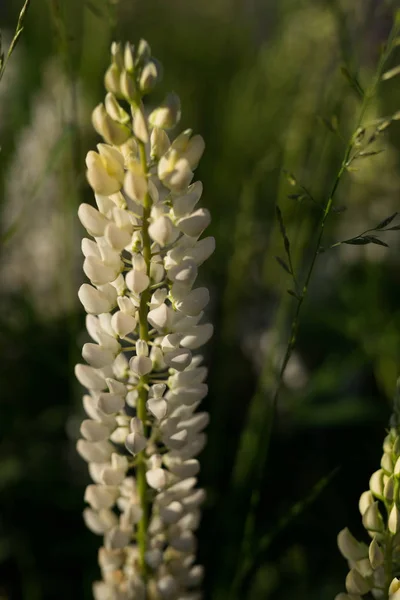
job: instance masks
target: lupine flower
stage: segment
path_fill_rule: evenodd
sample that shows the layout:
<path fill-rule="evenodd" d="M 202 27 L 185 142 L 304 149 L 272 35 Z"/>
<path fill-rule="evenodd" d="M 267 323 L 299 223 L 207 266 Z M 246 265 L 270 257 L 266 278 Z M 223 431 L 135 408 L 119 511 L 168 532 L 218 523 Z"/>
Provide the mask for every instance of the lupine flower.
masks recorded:
<path fill-rule="evenodd" d="M 203 190 L 201 182 L 191 182 L 204 149 L 203 139 L 187 129 L 171 142 L 166 131 L 176 126 L 180 116 L 180 100 L 174 93 L 148 115 L 141 100 L 156 84 L 159 70 L 147 43 L 142 40 L 136 49 L 127 44 L 124 51 L 115 43 L 111 47 L 112 61 L 105 77 L 106 99 L 93 112 L 93 125 L 105 141 L 87 155 L 87 178 L 94 191 L 97 209 L 87 203 L 80 206 L 78 215 L 90 238 L 83 239 L 84 271 L 90 281 L 80 286 L 79 297 L 87 313 L 87 330 L 93 341 L 84 345 L 82 354 L 86 364 L 76 365 L 76 377 L 90 391 L 82 400 L 88 418 L 82 422 L 78 451 L 87 462 L 93 483 L 86 488 L 84 519 L 89 529 L 105 538 L 98 557 L 103 580 L 94 583 L 95 600 L 121 600 L 149 598 L 192 600 L 200 598 L 199 586 L 203 575 L 202 567 L 195 564 L 196 540 L 194 532 L 199 524 L 199 509 L 205 497 L 204 490 L 196 488 L 199 465 L 197 458 L 207 440 L 203 431 L 208 422 L 208 414 L 196 410 L 207 393 L 206 374 L 202 356 L 196 352 L 212 335 L 212 325 L 203 322 L 204 311 L 209 301 L 208 288 L 195 286 L 199 266 L 213 253 L 215 243 L 212 237 L 200 238 L 210 221 L 209 211 L 197 207 Z"/>
<path fill-rule="evenodd" d="M 400 582 L 394 575 L 399 575 L 400 555 L 400 403 L 400 379 L 397 384 L 397 392 L 389 431 L 384 440 L 382 457 L 379 469 L 372 474 L 369 483 L 369 489 L 360 496 L 359 507 L 363 525 L 371 540 L 369 544 L 357 541 L 346 527 L 338 535 L 339 549 L 348 562 L 350 570 L 345 580 L 346 592 L 338 594 L 335 600 L 359 600 L 370 592 L 374 598 L 400 600 Z"/>

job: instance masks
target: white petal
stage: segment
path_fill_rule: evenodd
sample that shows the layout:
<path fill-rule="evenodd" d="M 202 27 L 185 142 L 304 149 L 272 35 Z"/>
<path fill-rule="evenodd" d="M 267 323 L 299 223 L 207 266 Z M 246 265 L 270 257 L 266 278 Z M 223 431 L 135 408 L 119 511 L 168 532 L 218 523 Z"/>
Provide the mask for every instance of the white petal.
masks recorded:
<path fill-rule="evenodd" d="M 88 233 L 94 237 L 98 237 L 103 235 L 105 228 L 108 223 L 108 219 L 92 206 L 83 202 L 79 207 L 78 212 L 78 216 L 82 224 L 88 232 Z"/>
<path fill-rule="evenodd" d="M 93 509 L 98 510 L 111 508 L 115 502 L 117 498 L 118 494 L 118 488 L 113 486 L 107 486 L 92 484 L 90 484 L 86 489 L 84 497 L 85 501 L 89 503 Z"/>
<path fill-rule="evenodd" d="M 131 269 L 126 275 L 125 281 L 128 288 L 135 293 L 138 294 L 142 293 L 144 290 L 148 288 L 150 282 L 149 278 L 145 272 Z"/>
<path fill-rule="evenodd" d="M 102 463 L 107 462 L 110 458 L 113 451 L 113 447 L 109 443 L 105 441 L 95 442 L 90 442 L 86 440 L 80 439 L 77 443 L 77 450 L 84 460 L 88 462 L 98 463 Z"/>
<path fill-rule="evenodd" d="M 167 402 L 162 398 L 150 398 L 146 404 L 147 409 L 159 420 L 163 419 L 167 413 Z"/>
<path fill-rule="evenodd" d="M 113 328 L 116 334 L 120 337 L 124 337 L 133 332 L 136 327 L 137 323 L 136 319 L 131 315 L 121 311 L 117 311 L 112 317 L 111 322 Z"/>
<path fill-rule="evenodd" d="M 86 312 L 97 315 L 103 313 L 110 311 L 113 307 L 113 303 L 105 294 L 88 284 L 83 284 L 80 288 L 78 292 L 78 296 L 86 311 Z"/>
<path fill-rule="evenodd" d="M 111 364 L 114 361 L 115 355 L 108 349 L 93 343 L 85 343 L 82 350 L 82 355 L 85 360 L 93 367 L 97 368 L 101 368 Z"/>
<path fill-rule="evenodd" d="M 208 303 L 210 298 L 208 289 L 204 287 L 200 288 L 197 288 L 193 290 L 182 300 L 176 303 L 177 309 L 187 315 L 192 316 L 198 315 L 205 307 Z"/>
<path fill-rule="evenodd" d="M 144 450 L 147 444 L 147 439 L 141 434 L 136 432 L 132 432 L 127 436 L 125 441 L 125 445 L 128 451 L 135 455 Z"/>
<path fill-rule="evenodd" d="M 105 238 L 110 246 L 114 249 L 120 251 L 124 249 L 130 242 L 132 237 L 130 233 L 127 231 L 118 227 L 113 223 L 109 223 L 105 229 Z"/>
<path fill-rule="evenodd" d="M 213 325 L 208 323 L 196 326 L 195 326 L 182 338 L 180 343 L 182 347 L 187 348 L 194 350 L 200 347 L 209 341 L 213 334 Z"/>
<path fill-rule="evenodd" d="M 151 372 L 153 365 L 152 361 L 149 357 L 143 356 L 135 356 L 130 360 L 129 364 L 130 368 L 137 376 L 141 377 Z"/>
<path fill-rule="evenodd" d="M 94 533 L 99 535 L 103 535 L 107 531 L 113 527 L 117 525 L 118 521 L 117 517 L 112 511 L 107 509 L 103 509 L 98 512 L 90 508 L 86 508 L 83 513 L 84 522 L 89 529 Z"/>
<path fill-rule="evenodd" d="M 190 364 L 192 359 L 192 355 L 190 350 L 182 349 L 178 349 L 169 352 L 164 355 L 164 360 L 166 365 L 170 367 L 179 371 L 182 371 L 187 368 Z"/>
<path fill-rule="evenodd" d="M 201 208 L 188 216 L 180 219 L 177 224 L 178 228 L 185 234 L 191 237 L 198 237 L 211 222 L 211 218 L 210 214 L 208 210 L 204 208 Z"/>
<path fill-rule="evenodd" d="M 163 488 L 167 483 L 167 473 L 164 469 L 160 468 L 151 469 L 146 472 L 146 478 L 148 485 L 154 489 L 159 490 Z"/>
<path fill-rule="evenodd" d="M 80 428 L 81 434 L 88 440 L 94 442 L 103 440 L 107 438 L 110 432 L 109 427 L 97 421 L 89 419 L 83 421 Z"/>
<path fill-rule="evenodd" d="M 101 372 L 87 365 L 77 364 L 75 367 L 75 374 L 79 382 L 85 387 L 92 390 L 99 391 L 106 389 L 106 382 L 104 377 Z"/>
<path fill-rule="evenodd" d="M 102 393 L 99 398 L 98 403 L 98 407 L 107 415 L 111 414 L 116 413 L 122 409 L 125 403 L 124 397 L 120 395 L 111 393 Z"/>

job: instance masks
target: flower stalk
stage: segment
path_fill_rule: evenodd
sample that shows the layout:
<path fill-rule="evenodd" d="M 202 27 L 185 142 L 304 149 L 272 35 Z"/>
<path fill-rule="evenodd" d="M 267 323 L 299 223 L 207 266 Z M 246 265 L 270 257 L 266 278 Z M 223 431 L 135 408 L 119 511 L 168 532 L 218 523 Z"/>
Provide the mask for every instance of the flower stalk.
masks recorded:
<path fill-rule="evenodd" d="M 400 596 L 400 582 L 397 577 L 400 573 L 400 423 L 398 419 L 398 409 L 400 405 L 400 380 L 398 380 L 394 406 L 394 413 L 391 418 L 390 427 L 383 444 L 383 453 L 379 469 L 372 474 L 369 483 L 369 489 L 360 496 L 359 505 L 363 525 L 372 540 L 369 545 L 355 539 L 346 527 L 338 535 L 339 550 L 348 562 L 350 570 L 345 580 L 346 592 L 338 594 L 335 600 L 360 600 L 371 593 L 374 598 L 385 600 L 398 600 Z"/>
<path fill-rule="evenodd" d="M 212 336 L 212 325 L 201 322 L 209 297 L 207 288 L 194 288 L 199 266 L 212 254 L 215 245 L 213 237 L 199 239 L 211 220 L 207 210 L 195 208 L 202 194 L 202 182 L 190 183 L 204 149 L 204 141 L 187 129 L 171 142 L 166 131 L 175 127 L 180 119 L 180 101 L 174 93 L 148 114 L 141 99 L 157 84 L 158 68 L 147 43 L 142 40 L 136 49 L 127 43 L 125 50 L 113 43 L 111 64 L 105 75 L 106 99 L 93 112 L 93 125 L 104 140 L 87 158 L 87 178 L 95 193 L 97 208 L 82 203 L 77 214 L 92 239 L 83 239 L 84 271 L 92 284 L 82 284 L 78 295 L 87 312 L 87 329 L 94 342 L 83 345 L 82 355 L 88 364 L 76 365 L 76 375 L 81 384 L 90 390 L 82 402 L 89 418 L 82 422 L 78 451 L 89 464 L 89 471 L 94 483 L 86 488 L 84 518 L 89 529 L 105 538 L 98 557 L 103 580 L 94 583 L 94 600 L 156 600 L 184 598 L 198 600 L 203 567 L 195 565 L 196 539 L 194 533 L 199 524 L 204 491 L 195 487 L 200 466 L 196 457 L 204 446 L 208 413 L 195 411 L 208 391 L 204 382 L 207 372 L 197 351 Z"/>

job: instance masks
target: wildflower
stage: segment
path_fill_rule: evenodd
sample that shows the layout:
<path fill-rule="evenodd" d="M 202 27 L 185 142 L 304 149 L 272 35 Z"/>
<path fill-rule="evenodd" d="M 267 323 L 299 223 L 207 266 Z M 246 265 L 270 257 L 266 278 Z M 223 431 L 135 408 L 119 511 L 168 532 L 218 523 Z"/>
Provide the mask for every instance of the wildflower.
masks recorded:
<path fill-rule="evenodd" d="M 141 100 L 156 84 L 158 73 L 147 42 L 141 41 L 137 49 L 112 44 L 112 62 L 105 76 L 106 100 L 93 111 L 93 125 L 104 141 L 87 155 L 87 178 L 94 191 L 97 208 L 87 204 L 80 205 L 78 217 L 92 239 L 83 239 L 84 271 L 90 282 L 82 285 L 78 294 L 87 314 L 87 330 L 93 341 L 84 345 L 82 354 L 87 364 L 76 365 L 76 377 L 89 391 L 82 401 L 88 418 L 82 422 L 77 450 L 88 463 L 93 483 L 86 488 L 84 520 L 90 530 L 105 537 L 98 557 L 103 580 L 94 584 L 93 592 L 96 599 L 196 598 L 204 570 L 194 564 L 196 548 L 195 530 L 198 526 L 204 491 L 196 487 L 199 464 L 197 457 L 207 441 L 203 432 L 208 423 L 208 413 L 195 411 L 207 393 L 206 370 L 197 351 L 212 335 L 212 325 L 201 322 L 210 296 L 206 287 L 194 287 L 199 267 L 214 251 L 214 238 L 199 238 L 210 223 L 209 211 L 197 207 L 202 191 L 201 182 L 192 183 L 195 169 L 204 149 L 203 139 L 187 130 L 171 142 L 165 130 L 175 126 L 180 118 L 180 99 L 173 93 L 147 117 Z M 130 104 L 132 118 L 119 103 L 117 96 Z"/>
<path fill-rule="evenodd" d="M 357 541 L 346 527 L 338 536 L 338 546 L 343 556 L 347 559 L 350 570 L 346 578 L 346 594 L 342 593 L 336 596 L 336 600 L 349 600 L 353 598 L 360 598 L 371 592 L 374 598 L 387 598 L 393 600 L 400 598 L 400 582 L 394 577 L 400 560 L 400 548 L 399 544 L 400 518 L 400 446 L 400 379 L 397 385 L 397 393 L 389 431 L 384 440 L 381 468 L 373 473 L 369 482 L 369 489 L 361 495 L 359 505 L 363 525 L 372 540 L 369 545 Z"/>

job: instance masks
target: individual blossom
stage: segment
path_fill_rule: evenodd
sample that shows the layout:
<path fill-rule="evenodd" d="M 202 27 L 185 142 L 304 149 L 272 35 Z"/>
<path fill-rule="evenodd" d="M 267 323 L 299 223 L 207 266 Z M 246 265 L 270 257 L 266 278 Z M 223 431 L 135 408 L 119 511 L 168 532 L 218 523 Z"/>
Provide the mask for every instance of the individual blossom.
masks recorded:
<path fill-rule="evenodd" d="M 104 539 L 98 557 L 102 578 L 93 585 L 95 600 L 164 599 L 199 600 L 203 568 L 196 563 L 196 531 L 205 494 L 196 484 L 200 467 L 198 457 L 206 442 L 204 431 L 209 419 L 208 414 L 197 409 L 207 393 L 206 370 L 199 349 L 212 337 L 212 325 L 204 321 L 204 312 L 209 301 L 208 288 L 196 285 L 199 267 L 214 252 L 214 238 L 202 236 L 210 221 L 210 212 L 198 206 L 203 191 L 201 182 L 193 181 L 195 169 L 204 150 L 204 140 L 187 129 L 171 141 L 168 131 L 177 125 L 181 112 L 179 98 L 173 93 L 149 113 L 143 106 L 143 97 L 152 90 L 158 79 L 158 63 L 152 59 L 149 45 L 143 39 L 137 46 L 113 44 L 111 50 L 112 60 L 105 77 L 106 99 L 93 112 L 93 125 L 104 141 L 86 156 L 87 178 L 94 191 L 96 206 L 82 203 L 77 214 L 89 237 L 83 239 L 84 271 L 90 282 L 82 285 L 78 294 L 87 313 L 86 324 L 91 340 L 83 346 L 82 354 L 86 364 L 76 365 L 76 377 L 88 391 L 82 400 L 87 417 L 82 423 L 77 450 L 88 463 L 92 483 L 86 488 L 84 518 L 87 528 Z"/>
<path fill-rule="evenodd" d="M 397 578 L 400 574 L 400 411 L 400 380 L 398 380 L 394 409 L 390 424 L 390 428 L 384 440 L 380 468 L 373 473 L 369 481 L 369 489 L 360 496 L 359 507 L 363 525 L 371 540 L 367 543 L 357 541 L 346 527 L 338 535 L 339 549 L 348 562 L 349 570 L 345 583 L 346 593 L 339 593 L 334 600 L 359 600 L 364 597 L 372 597 L 384 600 L 400 600 L 400 582 Z"/>

